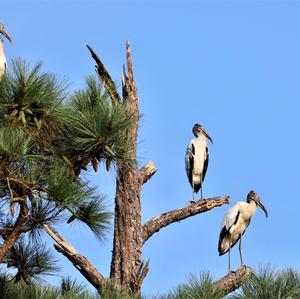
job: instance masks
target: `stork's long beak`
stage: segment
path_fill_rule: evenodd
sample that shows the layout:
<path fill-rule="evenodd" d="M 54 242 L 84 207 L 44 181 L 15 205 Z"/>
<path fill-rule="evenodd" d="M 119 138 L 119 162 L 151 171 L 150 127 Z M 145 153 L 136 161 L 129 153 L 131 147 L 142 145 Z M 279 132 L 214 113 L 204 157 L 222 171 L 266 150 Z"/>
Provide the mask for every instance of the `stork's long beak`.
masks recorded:
<path fill-rule="evenodd" d="M 8 39 L 11 44 L 12 44 L 13 41 L 12 40 L 7 31 L 3 26 L 0 30 L 1 33 Z"/>
<path fill-rule="evenodd" d="M 257 201 L 256 201 L 258 205 L 264 212 L 267 218 L 268 218 L 268 212 L 264 205 L 263 204 L 259 198 Z"/>
<path fill-rule="evenodd" d="M 203 133 L 206 137 L 207 138 L 209 139 L 212 144 L 213 144 L 213 140 L 212 139 L 209 135 L 202 126 L 202 131 Z"/>

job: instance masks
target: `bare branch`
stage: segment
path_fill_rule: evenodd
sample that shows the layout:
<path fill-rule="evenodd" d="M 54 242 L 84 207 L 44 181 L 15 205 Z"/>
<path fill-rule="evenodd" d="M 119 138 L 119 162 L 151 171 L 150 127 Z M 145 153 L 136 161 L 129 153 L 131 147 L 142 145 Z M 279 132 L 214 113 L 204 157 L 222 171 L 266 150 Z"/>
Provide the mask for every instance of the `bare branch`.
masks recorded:
<path fill-rule="evenodd" d="M 228 294 L 234 291 L 240 287 L 250 275 L 252 273 L 252 269 L 249 267 L 244 265 L 239 268 L 235 271 L 233 271 L 228 274 L 214 283 L 215 286 L 223 290 L 224 290 L 224 295 Z"/>
<path fill-rule="evenodd" d="M 9 179 L 8 177 L 6 178 L 8 189 L 9 189 L 10 197 L 10 211 L 12 216 L 14 216 L 14 206 L 13 199 L 14 201 L 13 192 L 11 188 Z"/>
<path fill-rule="evenodd" d="M 121 99 L 114 82 L 103 64 L 98 56 L 94 51 L 89 45 L 86 45 L 90 52 L 97 65 L 96 66 L 96 70 L 100 80 L 102 82 L 109 93 L 111 97 L 114 104 L 116 104 L 121 103 Z"/>
<path fill-rule="evenodd" d="M 161 228 L 165 227 L 170 224 L 204 212 L 208 211 L 216 207 L 222 206 L 224 204 L 229 204 L 229 195 L 224 197 L 218 197 L 210 198 L 203 200 L 196 201 L 183 208 L 181 208 L 164 213 L 154 218 L 153 218 L 143 225 L 143 243 L 145 243 L 154 233 L 158 232 Z"/>
<path fill-rule="evenodd" d="M 25 200 L 19 202 L 20 206 L 20 209 L 18 217 L 15 224 L 10 233 L 3 235 L 4 237 L 4 242 L 0 248 L 0 263 L 2 263 L 5 257 L 8 252 L 14 245 L 19 237 L 23 232 L 23 226 L 25 222 L 28 215 L 28 208 L 26 203 Z"/>
<path fill-rule="evenodd" d="M 134 113 L 134 115 L 139 116 L 139 100 L 138 93 L 134 76 L 134 72 L 133 67 L 131 52 L 129 41 L 126 41 L 126 58 L 128 74 L 128 78 L 126 75 L 124 65 L 123 68 L 123 80 L 125 80 L 125 85 L 123 82 L 123 89 L 126 88 L 125 92 L 124 92 L 127 96 L 124 100 L 124 101 L 128 102 L 126 106 L 130 112 Z"/>
<path fill-rule="evenodd" d="M 44 224 L 41 228 L 58 244 L 54 244 L 54 248 L 59 252 L 69 259 L 82 275 L 97 289 L 103 284 L 106 280 L 102 274 L 88 261 L 86 257 L 82 256 L 77 250 L 56 231 L 51 227 Z"/>
<path fill-rule="evenodd" d="M 128 77 L 132 90 L 136 93 L 136 85 L 134 75 L 132 59 L 131 54 L 130 44 L 128 40 L 126 42 L 126 57 L 128 72 Z M 137 95 L 138 94 L 136 94 L 136 98 L 138 98 Z"/>
<path fill-rule="evenodd" d="M 146 165 L 139 170 L 140 174 L 141 183 L 143 184 L 147 182 L 157 171 L 158 170 L 155 166 L 153 161 L 149 161 Z"/>

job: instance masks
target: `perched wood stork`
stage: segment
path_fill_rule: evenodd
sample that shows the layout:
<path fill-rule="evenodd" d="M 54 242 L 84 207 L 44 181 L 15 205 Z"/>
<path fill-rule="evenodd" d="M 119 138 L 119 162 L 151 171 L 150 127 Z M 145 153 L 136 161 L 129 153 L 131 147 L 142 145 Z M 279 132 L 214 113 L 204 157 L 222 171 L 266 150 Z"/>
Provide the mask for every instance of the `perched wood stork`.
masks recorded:
<path fill-rule="evenodd" d="M 256 212 L 258 205 L 265 212 L 267 218 L 268 217 L 268 213 L 261 200 L 257 193 L 254 191 L 250 191 L 247 196 L 247 202 L 238 202 L 232 207 L 227 212 L 221 225 L 221 229 L 218 246 L 219 255 L 222 255 L 228 252 L 228 272 L 230 272 L 230 251 L 233 246 L 240 240 L 239 245 L 239 249 L 241 265 L 243 265 L 242 254 L 242 236 L 245 232 L 250 222 L 252 217 Z"/>
<path fill-rule="evenodd" d="M 200 124 L 194 124 L 192 131 L 195 136 L 189 143 L 186 151 L 185 160 L 185 166 L 188 179 L 192 187 L 193 193 L 193 201 L 194 199 L 194 193 L 199 191 L 201 188 L 201 200 L 202 198 L 202 184 L 204 180 L 208 165 L 209 157 L 208 152 L 207 139 L 209 139 L 211 143 L 213 143 L 212 139 L 205 130 Z"/>
<path fill-rule="evenodd" d="M 6 70 L 6 59 L 3 48 L 3 40 L 0 36 L 0 80 L 4 74 Z M 9 35 L 3 24 L 0 21 L 0 33 L 1 33 L 8 39 L 11 44 L 12 42 L 12 40 Z"/>

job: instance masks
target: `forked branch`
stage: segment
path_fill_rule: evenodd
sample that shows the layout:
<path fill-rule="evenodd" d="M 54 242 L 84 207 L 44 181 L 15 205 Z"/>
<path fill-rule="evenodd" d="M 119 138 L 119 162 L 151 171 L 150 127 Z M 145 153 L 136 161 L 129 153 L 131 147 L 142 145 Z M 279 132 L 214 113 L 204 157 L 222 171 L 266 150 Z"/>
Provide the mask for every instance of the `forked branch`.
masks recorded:
<path fill-rule="evenodd" d="M 200 200 L 192 203 L 185 207 L 174 210 L 161 214 L 157 217 L 153 218 L 143 225 L 143 243 L 145 243 L 153 234 L 157 232 L 162 228 L 172 223 L 180 221 L 192 216 L 208 211 L 216 207 L 222 206 L 224 204 L 229 204 L 229 196 L 224 197 L 219 197 L 209 198 L 204 200 Z"/>

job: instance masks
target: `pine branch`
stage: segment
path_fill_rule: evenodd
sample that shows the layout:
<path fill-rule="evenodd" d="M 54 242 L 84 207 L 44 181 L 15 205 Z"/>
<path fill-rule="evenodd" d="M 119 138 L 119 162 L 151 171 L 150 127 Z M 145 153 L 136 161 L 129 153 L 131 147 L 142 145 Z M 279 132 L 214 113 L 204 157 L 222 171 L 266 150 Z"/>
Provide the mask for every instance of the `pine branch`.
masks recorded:
<path fill-rule="evenodd" d="M 192 216 L 208 211 L 216 207 L 222 206 L 224 204 L 229 204 L 229 196 L 222 197 L 224 198 L 218 197 L 210 198 L 203 200 L 196 201 L 183 208 L 181 208 L 160 214 L 159 216 L 153 218 L 143 225 L 143 243 L 145 243 L 154 233 L 158 232 L 161 228 L 165 227 L 170 224 L 180 221 Z"/>
<path fill-rule="evenodd" d="M 23 226 L 26 220 L 26 218 L 28 214 L 28 208 L 26 203 L 25 200 L 19 202 L 20 206 L 20 211 L 16 222 L 11 232 L 10 233 L 5 235 L 4 243 L 3 244 L 0 248 L 0 263 L 2 263 L 6 255 L 16 242 L 19 237 L 23 232 Z"/>
<path fill-rule="evenodd" d="M 43 224 L 42 229 L 58 244 L 54 244 L 54 248 L 68 258 L 81 274 L 97 289 L 103 284 L 106 280 L 102 274 L 88 261 L 86 257 L 82 256 L 77 250 L 56 231 L 51 227 Z"/>
<path fill-rule="evenodd" d="M 89 45 L 86 45 L 97 65 L 96 66 L 96 70 L 100 80 L 104 85 L 110 95 L 112 100 L 114 104 L 117 104 L 122 102 L 120 96 L 118 92 L 115 84 L 105 67 L 98 56 L 94 51 Z"/>
<path fill-rule="evenodd" d="M 233 271 L 228 274 L 214 283 L 214 286 L 224 291 L 224 296 L 232 292 L 241 287 L 241 286 L 246 280 L 250 275 L 252 273 L 252 269 L 249 267 L 245 265 L 243 265 L 235 271 Z"/>

